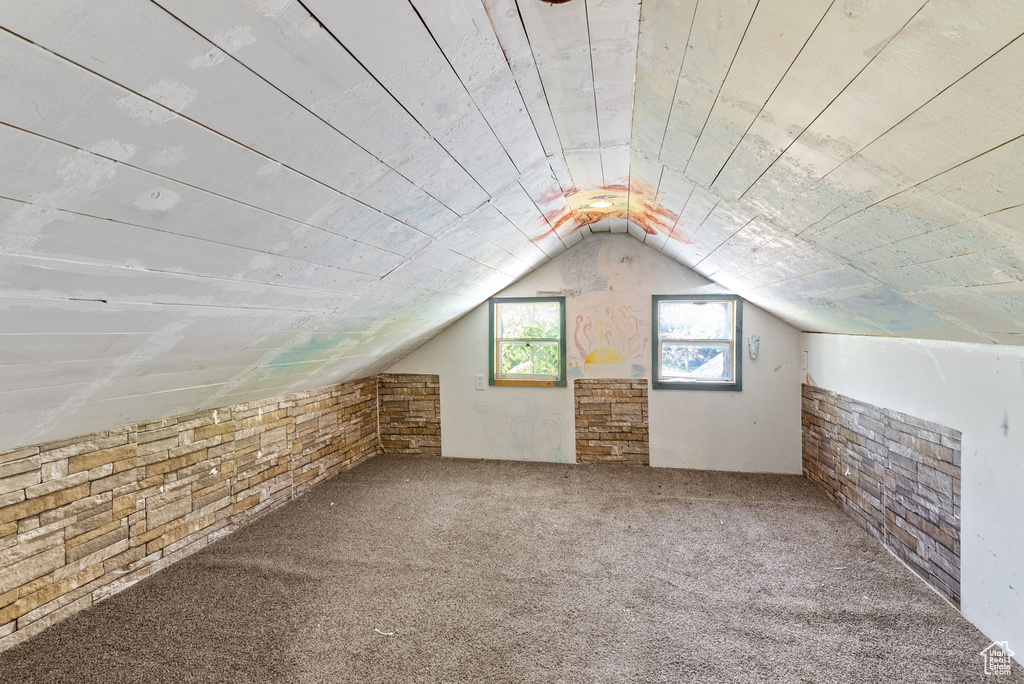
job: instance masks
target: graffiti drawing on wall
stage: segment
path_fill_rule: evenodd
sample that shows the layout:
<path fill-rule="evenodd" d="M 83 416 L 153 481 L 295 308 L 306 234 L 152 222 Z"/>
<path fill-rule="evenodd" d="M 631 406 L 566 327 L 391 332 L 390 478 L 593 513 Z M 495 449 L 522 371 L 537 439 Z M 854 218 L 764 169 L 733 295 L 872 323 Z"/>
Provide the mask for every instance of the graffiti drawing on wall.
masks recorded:
<path fill-rule="evenodd" d="M 606 307 L 603 315 L 595 316 L 580 314 L 576 316 L 573 339 L 580 361 L 574 362 L 569 372 L 570 377 L 645 377 L 646 371 L 645 363 L 650 352 L 649 339 L 644 333 L 647 329 L 625 304 L 617 308 Z"/>
<path fill-rule="evenodd" d="M 559 199 L 559 194 L 565 197 L 566 205 L 557 210 L 545 213 L 545 218 L 552 228 L 532 240 L 539 241 L 575 222 L 575 230 L 608 219 L 627 219 L 650 235 L 664 234 L 679 242 L 689 242 L 687 236 L 677 224 L 678 215 L 657 202 L 657 192 L 642 180 L 635 180 L 630 184 L 612 184 L 593 189 L 569 187 L 560 192 L 556 189 L 553 195 L 544 197 L 543 202 L 549 203 Z"/>
<path fill-rule="evenodd" d="M 549 414 L 542 418 L 540 405 L 537 399 L 528 392 L 517 392 L 509 405 L 475 402 L 474 408 L 484 421 L 485 438 L 488 457 L 530 461 L 575 462 L 574 444 L 568 452 L 564 445 L 569 440 L 570 426 L 565 417 L 555 414 Z"/>

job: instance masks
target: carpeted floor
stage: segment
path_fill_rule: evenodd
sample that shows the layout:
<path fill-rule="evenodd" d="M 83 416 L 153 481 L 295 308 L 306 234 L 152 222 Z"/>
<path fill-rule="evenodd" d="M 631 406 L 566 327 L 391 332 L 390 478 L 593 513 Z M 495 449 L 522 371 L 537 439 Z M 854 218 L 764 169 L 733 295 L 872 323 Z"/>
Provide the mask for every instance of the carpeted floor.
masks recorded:
<path fill-rule="evenodd" d="M 637 682 L 1023 682 L 1024 674 L 985 678 L 979 653 L 989 641 L 801 477 L 386 456 L 373 459 L 221 541 L 0 656 L 0 681 L 93 683 L 280 682 L 368 683 Z"/>

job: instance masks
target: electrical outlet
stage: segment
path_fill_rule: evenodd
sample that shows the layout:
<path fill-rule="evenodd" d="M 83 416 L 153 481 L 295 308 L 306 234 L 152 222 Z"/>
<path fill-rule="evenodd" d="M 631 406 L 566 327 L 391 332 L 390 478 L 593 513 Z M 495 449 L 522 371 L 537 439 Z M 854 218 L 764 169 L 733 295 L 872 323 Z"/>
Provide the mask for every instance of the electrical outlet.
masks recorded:
<path fill-rule="evenodd" d="M 486 376 L 483 374 L 475 374 L 475 390 L 483 390 L 486 388 L 487 382 Z"/>
<path fill-rule="evenodd" d="M 801 370 L 808 370 L 808 351 L 801 351 Z"/>

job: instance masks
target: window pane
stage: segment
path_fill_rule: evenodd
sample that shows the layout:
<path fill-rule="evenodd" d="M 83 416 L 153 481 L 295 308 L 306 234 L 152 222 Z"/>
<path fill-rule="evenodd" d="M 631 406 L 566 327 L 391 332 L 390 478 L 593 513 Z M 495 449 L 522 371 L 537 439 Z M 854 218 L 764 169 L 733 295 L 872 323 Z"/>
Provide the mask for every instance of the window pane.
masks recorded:
<path fill-rule="evenodd" d="M 726 344 L 703 345 L 672 343 L 662 343 L 661 380 L 670 381 L 683 381 L 732 380 L 732 368 L 730 346 Z"/>
<path fill-rule="evenodd" d="M 500 303 L 496 307 L 498 325 L 497 335 L 502 338 L 560 338 L 560 310 L 558 302 Z"/>
<path fill-rule="evenodd" d="M 559 373 L 559 347 L 557 343 L 539 342 L 528 343 L 524 342 L 500 342 L 499 371 L 501 375 L 545 375 L 557 377 Z"/>
<path fill-rule="evenodd" d="M 659 333 L 661 338 L 692 339 L 732 339 L 732 301 L 682 301 L 663 301 L 659 303 Z"/>

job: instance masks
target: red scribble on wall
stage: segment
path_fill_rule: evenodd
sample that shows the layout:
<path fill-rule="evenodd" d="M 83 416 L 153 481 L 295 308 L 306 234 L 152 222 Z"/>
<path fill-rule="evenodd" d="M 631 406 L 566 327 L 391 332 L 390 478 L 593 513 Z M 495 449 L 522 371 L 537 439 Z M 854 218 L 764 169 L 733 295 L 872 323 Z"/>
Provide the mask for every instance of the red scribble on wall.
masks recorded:
<path fill-rule="evenodd" d="M 564 199 L 566 205 L 543 215 L 552 228 L 532 240 L 536 242 L 560 231 L 575 221 L 576 226 L 567 235 L 585 226 L 594 224 L 606 219 L 627 219 L 650 235 L 664 234 L 677 241 L 688 243 L 688 238 L 676 225 L 678 215 L 658 203 L 654 190 L 643 181 L 635 180 L 629 185 L 614 184 L 588 190 L 569 187 L 561 191 L 556 190 L 542 198 L 542 204 Z M 594 202 L 611 202 L 611 207 L 591 207 Z"/>

